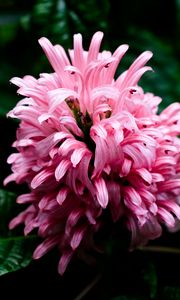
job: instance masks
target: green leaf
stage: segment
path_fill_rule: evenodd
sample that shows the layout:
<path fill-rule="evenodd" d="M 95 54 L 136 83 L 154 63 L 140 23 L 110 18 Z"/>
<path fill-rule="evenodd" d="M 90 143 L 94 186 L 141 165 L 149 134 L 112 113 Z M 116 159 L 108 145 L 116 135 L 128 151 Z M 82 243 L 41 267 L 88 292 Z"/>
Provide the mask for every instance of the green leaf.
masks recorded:
<path fill-rule="evenodd" d="M 7 236 L 8 234 L 8 223 L 15 213 L 17 205 L 16 204 L 16 195 L 13 193 L 0 189 L 0 235 L 3 236 Z"/>
<path fill-rule="evenodd" d="M 0 275 L 15 271 L 27 266 L 31 262 L 32 258 L 32 254 L 34 250 L 36 245 L 37 237 L 32 235 L 28 237 L 20 236 L 11 236 L 15 233 L 8 230 L 8 224 L 12 217 L 17 214 L 18 209 L 16 203 L 16 194 L 0 189 Z"/>
<path fill-rule="evenodd" d="M 180 298 L 180 287 L 174 287 L 168 286 L 163 289 L 162 298 L 164 300 L 179 300 Z"/>
<path fill-rule="evenodd" d="M 2 88 L 1 93 L 1 100 L 0 113 L 0 117 L 6 118 L 6 114 L 12 109 L 16 106 L 17 100 L 18 98 L 15 93 L 14 95 L 7 90 L 4 89 L 4 91 Z M 14 120 L 16 120 L 15 118 Z"/>
<path fill-rule="evenodd" d="M 29 265 L 29 264 L 32 260 L 32 253 L 34 249 L 34 242 L 36 241 L 36 237 L 32 236 L 28 236 L 30 237 L 17 237 L 7 238 L 0 239 L 0 276 L 10 272 L 16 271 Z"/>
<path fill-rule="evenodd" d="M 65 0 L 58 0 L 57 2 L 56 0 L 56 5 L 54 8 L 52 22 L 51 33 L 54 40 L 58 41 L 60 40 L 62 44 L 66 47 L 68 47 L 71 45 L 71 41 L 72 37 L 71 38 L 71 33 L 69 25 L 69 21 L 68 8 Z"/>
<path fill-rule="evenodd" d="M 22 18 L 22 25 L 24 29 L 31 31 L 35 29 L 38 36 L 47 36 L 53 42 L 62 44 L 66 48 L 72 47 L 72 36 L 74 33 L 81 32 L 84 36 L 89 38 L 95 31 L 99 30 L 108 31 L 108 18 L 110 7 L 109 0 L 101 0 L 97 2 L 96 0 L 89 0 L 85 2 L 80 1 L 56 0 L 37 0 L 32 11 L 33 12 Z"/>
<path fill-rule="evenodd" d="M 157 274 L 155 266 L 153 263 L 147 263 L 144 267 L 144 268 L 142 272 L 144 282 L 147 284 L 149 290 L 150 298 L 150 299 L 154 299 L 156 295 L 157 291 L 158 282 L 157 278 Z"/>
<path fill-rule="evenodd" d="M 110 2 L 107 0 L 102 0 L 98 1 L 94 0 L 80 1 L 73 0 L 69 3 L 71 4 L 71 8 L 79 19 L 86 29 L 88 29 L 92 32 L 97 30 L 97 28 L 104 31 L 108 29 L 108 17 L 110 9 Z M 79 25 L 77 24 L 75 23 L 75 25 Z M 69 2 L 68 0 L 67 3 Z"/>
<path fill-rule="evenodd" d="M 11 15 L 6 15 L 0 14 L 0 34 L 1 44 L 4 45 L 9 42 L 12 41 L 15 36 L 17 32 L 17 28 L 18 22 L 20 18 L 20 15 L 16 14 L 18 15 L 13 14 Z"/>
<path fill-rule="evenodd" d="M 67 6 L 66 1 L 62 0 L 37 0 L 35 4 L 32 12 L 30 16 L 25 19 L 25 28 L 31 31 L 35 28 L 38 36 L 46 36 L 51 39 L 52 42 L 61 43 L 68 48 L 70 46 L 71 36 L 69 25 L 69 21 L 68 10 Z M 24 18 L 21 23 L 24 24 Z M 27 24 L 29 20 L 29 25 Z"/>
<path fill-rule="evenodd" d="M 175 1 L 176 5 L 176 39 L 178 51 L 180 48 L 180 43 L 179 39 L 180 29 L 180 0 L 177 0 Z"/>
<path fill-rule="evenodd" d="M 152 59 L 148 64 L 153 68 L 154 72 L 149 72 L 143 76 L 140 82 L 140 86 L 142 86 L 145 91 L 151 92 L 161 97 L 163 100 L 160 105 L 160 108 L 163 109 L 167 106 L 172 102 L 179 102 L 180 88 L 179 82 L 180 80 L 180 74 L 179 70 L 180 68 L 179 59 L 176 53 L 176 49 L 169 43 L 165 40 L 161 39 L 153 33 L 149 31 L 140 29 L 137 27 L 129 27 L 129 42 L 133 47 L 130 48 L 135 52 L 134 58 L 139 53 L 146 50 L 151 50 L 154 55 Z M 140 31 L 140 33 L 137 37 L 137 31 Z"/>

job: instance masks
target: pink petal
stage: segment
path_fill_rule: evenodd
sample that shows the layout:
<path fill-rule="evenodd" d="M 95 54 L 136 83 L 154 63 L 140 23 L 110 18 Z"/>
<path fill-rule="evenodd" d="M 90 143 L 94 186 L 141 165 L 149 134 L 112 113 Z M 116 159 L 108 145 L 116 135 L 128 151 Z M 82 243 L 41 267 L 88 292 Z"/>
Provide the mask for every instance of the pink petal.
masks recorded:
<path fill-rule="evenodd" d="M 17 177 L 17 175 L 18 174 L 14 173 L 8 176 L 4 179 L 3 184 L 6 185 L 10 182 L 12 181 L 16 181 Z"/>
<path fill-rule="evenodd" d="M 135 72 L 142 67 L 149 61 L 152 56 L 153 55 L 151 51 L 146 51 L 142 53 L 133 63 L 130 67 L 129 69 L 131 72 Z"/>
<path fill-rule="evenodd" d="M 35 207 L 32 205 L 30 205 L 26 210 L 20 213 L 20 214 L 10 221 L 9 225 L 9 229 L 13 229 L 14 228 L 18 225 L 22 223 L 26 220 L 26 218 L 29 214 L 33 216 L 35 213 Z"/>
<path fill-rule="evenodd" d="M 180 179 L 173 179 L 165 181 L 160 184 L 159 185 L 159 189 L 161 192 L 165 192 L 171 190 L 180 189 Z"/>
<path fill-rule="evenodd" d="M 7 163 L 10 164 L 14 163 L 19 157 L 21 155 L 18 153 L 14 153 L 10 155 L 7 160 Z"/>
<path fill-rule="evenodd" d="M 80 244 L 84 236 L 87 229 L 88 228 L 85 227 L 77 229 L 73 235 L 72 239 L 71 240 L 70 244 L 73 250 L 75 250 Z"/>
<path fill-rule="evenodd" d="M 93 36 L 93 38 L 92 38 L 88 53 L 88 62 L 90 62 L 96 60 L 99 53 L 99 51 L 101 43 L 103 37 L 103 33 L 101 32 L 96 32 Z"/>
<path fill-rule="evenodd" d="M 168 212 L 165 208 L 159 207 L 158 209 L 158 213 L 157 213 L 159 218 L 163 223 L 164 221 L 166 225 L 170 227 L 174 227 L 175 223 L 175 220 L 171 213 Z"/>
<path fill-rule="evenodd" d="M 36 195 L 32 193 L 28 193 L 30 194 L 25 194 L 18 196 L 17 200 L 16 201 L 17 203 L 22 204 L 28 203 L 30 202 L 37 201 L 38 199 L 37 195 Z"/>
<path fill-rule="evenodd" d="M 86 147 L 84 143 L 79 141 L 75 139 L 70 138 L 72 139 L 70 139 L 66 139 L 61 145 L 59 149 L 59 154 L 64 155 L 62 156 L 66 156 L 70 151 L 71 153 L 74 149 L 78 149 Z"/>
<path fill-rule="evenodd" d="M 71 250 L 72 251 L 68 250 L 70 251 L 65 251 L 62 255 L 58 265 L 58 271 L 60 275 L 63 275 L 73 255 L 73 251 Z"/>
<path fill-rule="evenodd" d="M 62 205 L 67 196 L 69 192 L 69 188 L 65 187 L 61 188 L 56 197 L 56 199 L 59 205 Z"/>
<path fill-rule="evenodd" d="M 47 38 L 43 37 L 39 39 L 39 43 L 43 49 L 50 63 L 54 69 L 58 76 L 58 79 L 60 83 L 62 86 L 66 86 L 66 84 L 69 78 L 67 73 L 66 75 L 65 72 L 61 72 L 63 71 L 65 66 L 69 63 L 67 57 L 64 53 L 64 52 L 61 47 L 53 46 Z"/>
<path fill-rule="evenodd" d="M 71 165 L 71 162 L 69 160 L 63 159 L 59 164 L 55 170 L 55 177 L 58 182 L 63 176 L 64 176 L 68 169 Z"/>
<path fill-rule="evenodd" d="M 125 194 L 132 203 L 138 206 L 141 205 L 142 201 L 142 200 L 139 194 L 133 187 L 129 186 L 130 187 L 126 187 L 125 190 Z"/>
<path fill-rule="evenodd" d="M 122 216 L 123 212 L 123 206 L 121 200 L 121 191 L 120 184 L 117 183 L 112 181 L 113 182 L 109 182 L 107 186 L 108 188 L 109 197 L 109 201 L 112 217 L 112 218 L 114 222 L 118 221 L 121 216 Z"/>
<path fill-rule="evenodd" d="M 124 158 L 121 171 L 120 173 L 120 177 L 124 177 L 128 175 L 130 171 L 132 165 L 132 161 L 126 158 Z"/>
<path fill-rule="evenodd" d="M 158 204 L 174 213 L 177 218 L 180 219 L 180 206 L 176 203 L 175 202 L 170 200 L 165 200 L 167 201 L 158 201 Z"/>
<path fill-rule="evenodd" d="M 74 37 L 74 57 L 73 62 L 74 66 L 75 66 L 81 70 L 82 69 L 83 71 L 84 63 L 85 65 L 83 49 L 82 44 L 82 35 L 80 34 L 75 34 Z"/>
<path fill-rule="evenodd" d="M 106 208 L 106 207 L 108 204 L 108 199 L 109 199 L 108 195 L 108 191 L 106 185 L 106 184 L 103 178 L 99 178 L 94 181 L 94 184 L 96 188 L 96 194 L 97 200 L 101 207 L 102 205 L 102 208 Z"/>
<path fill-rule="evenodd" d="M 76 167 L 81 160 L 88 151 L 86 148 L 82 148 L 78 149 L 75 149 L 72 154 L 71 156 L 71 160 L 73 167 Z"/>
<path fill-rule="evenodd" d="M 49 113 L 53 113 L 56 108 L 63 102 L 68 98 L 71 97 L 73 99 L 78 98 L 78 97 L 77 93 L 72 90 L 69 90 L 64 88 L 61 88 L 48 92 L 49 100 L 49 104 L 50 108 L 49 109 Z"/>
<path fill-rule="evenodd" d="M 48 252 L 56 245 L 58 241 L 57 236 L 53 237 L 50 237 L 48 238 L 42 243 L 37 247 L 33 254 L 33 258 L 35 259 L 39 259 L 40 258 Z"/>
<path fill-rule="evenodd" d="M 165 180 L 165 178 L 161 175 L 163 174 L 155 173 L 151 173 L 153 182 L 160 182 Z"/>
<path fill-rule="evenodd" d="M 77 208 L 73 210 L 68 217 L 66 224 L 65 230 L 65 234 L 68 236 L 70 235 L 71 231 L 76 224 L 77 224 L 79 220 L 84 214 L 84 209 L 80 208 Z"/>
<path fill-rule="evenodd" d="M 141 168 L 141 169 L 136 170 L 136 173 L 145 181 L 149 184 L 153 183 L 152 182 L 152 176 L 150 172 L 146 169 L 145 168 Z"/>
<path fill-rule="evenodd" d="M 31 182 L 31 186 L 34 190 L 35 189 L 39 186 L 45 181 L 50 178 L 53 174 L 53 172 L 54 171 L 50 170 L 47 169 L 43 170 L 36 175 Z"/>

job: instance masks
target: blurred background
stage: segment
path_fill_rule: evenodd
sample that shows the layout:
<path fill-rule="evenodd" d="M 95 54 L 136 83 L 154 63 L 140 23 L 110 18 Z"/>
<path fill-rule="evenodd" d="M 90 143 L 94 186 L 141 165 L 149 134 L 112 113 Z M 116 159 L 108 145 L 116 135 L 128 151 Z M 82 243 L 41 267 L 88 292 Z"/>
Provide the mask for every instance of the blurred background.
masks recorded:
<path fill-rule="evenodd" d="M 149 63 L 153 68 L 155 72 L 149 72 L 143 76 L 140 83 L 144 89 L 154 93 L 163 98 L 160 110 L 172 102 L 179 102 L 180 96 L 180 0 L 128 0 L 124 1 L 110 0 L 33 0 L 0 0 L 0 119 L 1 137 L 0 154 L 1 158 L 0 169 L 0 184 L 2 189 L 2 180 L 11 172 L 6 163 L 7 156 L 12 151 L 10 147 L 15 138 L 15 131 L 17 127 L 17 122 L 6 119 L 6 113 L 15 105 L 19 98 L 16 94 L 16 87 L 10 85 L 9 80 L 15 76 L 20 77 L 29 74 L 37 77 L 39 73 L 50 71 L 47 60 L 38 43 L 40 37 L 45 36 L 50 39 L 52 43 L 60 44 L 67 49 L 72 47 L 72 34 L 79 32 L 83 34 L 84 46 L 86 50 L 94 32 L 100 30 L 105 33 L 103 48 L 113 51 L 121 44 L 125 43 L 131 46 L 124 58 L 118 72 L 121 72 L 130 65 L 134 58 L 143 51 L 150 50 L 155 54 Z M 121 250 L 112 257 L 107 259 L 103 272 L 99 275 L 99 268 L 93 268 L 74 263 L 62 280 L 56 272 L 56 265 L 51 257 L 44 258 L 39 262 L 32 263 L 26 269 L 0 277 L 0 288 L 9 296 L 20 292 L 22 283 L 27 290 L 32 283 L 32 288 L 29 292 L 33 294 L 35 290 L 46 296 L 46 292 L 59 293 L 59 299 L 75 300 L 86 299 L 109 299 L 118 300 L 157 299 L 180 300 L 180 278 L 177 272 L 180 266 L 180 256 L 178 252 L 174 255 L 167 253 L 159 254 L 136 252 L 130 255 L 125 254 L 121 257 Z M 154 243 L 180 249 L 180 241 L 179 234 L 170 235 L 166 232 L 163 237 Z M 11 191 L 16 191 L 17 187 L 10 186 Z M 89 287 L 89 293 L 88 289 L 83 293 L 85 287 Z M 78 293 L 80 298 L 75 298 Z"/>

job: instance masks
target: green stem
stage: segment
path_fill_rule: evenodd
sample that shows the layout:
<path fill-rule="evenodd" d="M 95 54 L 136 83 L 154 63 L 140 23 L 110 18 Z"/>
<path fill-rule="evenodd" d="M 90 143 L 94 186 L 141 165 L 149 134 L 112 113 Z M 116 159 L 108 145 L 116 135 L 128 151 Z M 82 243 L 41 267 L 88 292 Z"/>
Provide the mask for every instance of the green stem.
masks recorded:
<path fill-rule="evenodd" d="M 81 294 L 76 295 L 78 296 L 73 299 L 75 300 L 80 300 L 84 298 L 90 291 L 98 282 L 101 278 L 101 274 L 98 274 L 84 289 L 79 293 Z"/>
<path fill-rule="evenodd" d="M 146 246 L 138 248 L 138 250 L 145 252 L 163 253 L 172 254 L 176 254 L 180 255 L 180 249 L 178 248 L 169 247 L 157 246 Z"/>

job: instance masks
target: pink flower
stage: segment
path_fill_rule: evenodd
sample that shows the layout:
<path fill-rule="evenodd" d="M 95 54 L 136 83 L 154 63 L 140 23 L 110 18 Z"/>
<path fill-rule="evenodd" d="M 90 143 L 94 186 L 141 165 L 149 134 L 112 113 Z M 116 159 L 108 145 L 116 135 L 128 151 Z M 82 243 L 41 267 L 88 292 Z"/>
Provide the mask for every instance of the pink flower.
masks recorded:
<path fill-rule="evenodd" d="M 113 222 L 118 222 L 122 217 L 127 227 L 132 233 L 132 248 L 144 244 L 149 240 L 160 236 L 162 229 L 161 224 L 165 224 L 169 228 L 174 228 L 177 221 L 180 217 L 179 195 L 180 189 L 180 141 L 177 137 L 180 133 L 180 103 L 173 103 L 161 113 L 157 114 L 159 104 L 162 100 L 150 93 L 145 93 L 137 84 L 142 74 L 152 68 L 145 66 L 153 54 L 148 51 L 142 53 L 125 72 L 116 79 L 114 78 L 117 66 L 127 50 L 128 45 L 122 45 L 112 54 L 107 51 L 99 52 L 101 41 L 103 36 L 102 32 L 97 32 L 93 37 L 88 51 L 84 51 L 82 45 L 82 38 L 80 34 L 74 35 L 74 49 L 69 51 L 70 60 L 61 46 L 57 45 L 53 46 L 46 38 L 41 38 L 39 42 L 54 70 L 51 74 L 42 73 L 38 79 L 28 75 L 23 78 L 14 78 L 10 81 L 19 87 L 18 93 L 25 96 L 7 116 L 20 119 L 20 124 L 17 133 L 17 139 L 12 145 L 18 150 L 8 158 L 8 163 L 12 164 L 12 175 L 5 179 L 5 184 L 13 180 L 18 184 L 26 182 L 29 186 L 31 192 L 17 197 L 17 203 L 29 203 L 29 207 L 10 222 L 11 229 L 21 223 L 25 224 L 24 234 L 29 234 L 33 229 L 38 228 L 38 235 L 44 238 L 44 242 L 38 246 L 34 253 L 34 259 L 39 258 L 55 246 L 59 247 L 61 254 L 58 271 L 62 274 L 76 249 L 90 245 L 93 235 L 103 224 L 105 210 L 110 210 Z"/>

